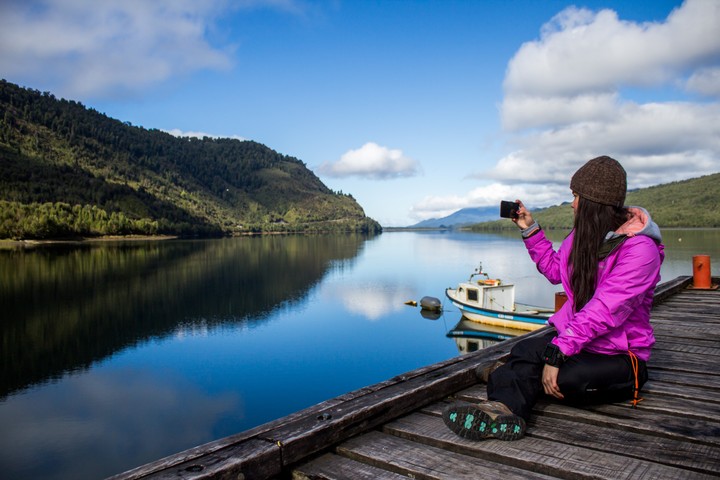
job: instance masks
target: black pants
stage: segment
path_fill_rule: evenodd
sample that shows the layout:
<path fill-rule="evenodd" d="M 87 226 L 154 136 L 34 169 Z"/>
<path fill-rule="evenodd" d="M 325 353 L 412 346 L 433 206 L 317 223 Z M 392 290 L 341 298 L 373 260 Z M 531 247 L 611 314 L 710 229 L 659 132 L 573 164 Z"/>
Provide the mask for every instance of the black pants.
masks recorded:
<path fill-rule="evenodd" d="M 634 393 L 635 377 L 629 355 L 607 355 L 582 352 L 570 357 L 560 368 L 558 376 L 558 387 L 565 398 L 562 402 L 578 406 L 594 404 L 619 402 L 632 398 Z M 552 329 L 549 333 L 521 341 L 512 348 L 508 362 L 494 371 L 490 376 L 487 388 L 488 399 L 502 402 L 516 414 L 528 420 L 533 407 L 544 391 L 542 384 L 542 372 L 545 365 L 542 356 L 547 345 L 556 335 L 556 331 Z M 647 369 L 644 361 L 638 360 L 638 389 L 647 381 Z"/>

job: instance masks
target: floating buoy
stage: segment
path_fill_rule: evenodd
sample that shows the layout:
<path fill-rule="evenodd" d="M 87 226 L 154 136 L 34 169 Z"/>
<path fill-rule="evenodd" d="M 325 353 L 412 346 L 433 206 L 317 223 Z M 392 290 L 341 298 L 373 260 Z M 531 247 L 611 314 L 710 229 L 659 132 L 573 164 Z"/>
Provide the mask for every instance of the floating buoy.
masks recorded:
<path fill-rule="evenodd" d="M 420 305 L 423 310 L 425 310 L 437 312 L 441 311 L 442 307 L 440 300 L 434 297 L 424 296 L 420 301 Z"/>

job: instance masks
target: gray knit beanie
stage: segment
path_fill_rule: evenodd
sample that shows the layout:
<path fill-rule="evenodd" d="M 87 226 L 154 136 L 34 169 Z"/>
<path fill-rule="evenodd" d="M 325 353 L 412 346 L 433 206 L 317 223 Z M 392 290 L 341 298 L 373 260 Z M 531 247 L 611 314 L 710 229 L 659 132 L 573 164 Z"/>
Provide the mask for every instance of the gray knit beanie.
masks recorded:
<path fill-rule="evenodd" d="M 608 156 L 601 156 L 588 161 L 573 176 L 570 183 L 571 190 L 584 198 L 601 204 L 622 207 L 625 200 L 627 185 L 625 171 L 618 161 Z"/>

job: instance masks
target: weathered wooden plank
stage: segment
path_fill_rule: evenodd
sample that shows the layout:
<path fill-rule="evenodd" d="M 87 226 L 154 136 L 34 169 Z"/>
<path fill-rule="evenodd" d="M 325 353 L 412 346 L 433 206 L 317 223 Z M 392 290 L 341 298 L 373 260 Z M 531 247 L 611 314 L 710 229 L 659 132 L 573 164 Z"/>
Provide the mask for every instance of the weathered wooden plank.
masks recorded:
<path fill-rule="evenodd" d="M 294 469 L 292 475 L 292 480 L 345 480 L 349 479 L 358 480 L 397 480 L 408 479 L 405 475 L 398 474 L 387 470 L 353 460 L 336 454 L 329 453 L 321 456 Z"/>
<path fill-rule="evenodd" d="M 637 458 L 707 474 L 720 474 L 720 446 L 702 445 L 642 434 L 617 428 L 612 428 L 590 425 L 584 425 L 579 428 L 576 422 L 563 419 L 537 416 L 528 424 L 528 434 L 535 437 L 613 453 L 619 453 Z"/>
<path fill-rule="evenodd" d="M 667 350 L 680 353 L 688 353 L 708 356 L 713 357 L 720 357 L 720 348 L 714 346 L 698 345 L 676 342 L 669 342 L 661 339 L 657 341 L 653 348 L 654 356 L 661 350 Z M 707 363 L 713 363 L 716 365 L 720 362 L 720 358 L 709 358 Z"/>
<path fill-rule="evenodd" d="M 719 289 L 711 290 L 703 290 L 687 288 L 679 290 L 671 296 L 673 301 L 690 303 L 693 302 L 702 302 L 716 297 L 720 291 Z"/>
<path fill-rule="evenodd" d="M 673 438 L 679 441 L 692 442 L 702 444 L 720 445 L 720 424 L 713 421 L 705 421 L 700 418 L 689 418 L 683 415 L 663 412 L 642 404 L 637 408 L 615 404 L 594 406 L 575 409 L 551 403 L 540 402 L 536 406 L 534 413 L 544 415 L 613 428 L 622 428 L 637 432 Z"/>
<path fill-rule="evenodd" d="M 720 403 L 703 399 L 691 398 L 679 398 L 674 396 L 657 394 L 652 390 L 642 392 L 641 396 L 643 400 L 637 408 L 632 408 L 629 402 L 617 403 L 607 405 L 608 409 L 617 407 L 629 410 L 623 413 L 632 415 L 631 411 L 643 411 L 642 415 L 653 415 L 657 413 L 665 413 L 678 417 L 682 416 L 683 419 L 693 423 L 700 422 L 711 424 L 715 424 L 715 431 L 720 435 Z M 588 408 L 599 411 L 605 408 L 604 404 Z"/>
<path fill-rule="evenodd" d="M 682 324 L 689 319 L 694 323 L 705 326 L 715 326 L 720 325 L 720 315 L 717 310 L 717 306 L 709 305 L 705 308 L 699 308 L 699 304 L 693 307 L 673 304 L 657 312 L 653 319 L 662 320 L 669 323 Z"/>
<path fill-rule="evenodd" d="M 693 386 L 686 384 L 677 384 L 654 380 L 650 380 L 642 387 L 641 395 L 651 395 L 651 397 L 668 396 L 688 400 L 697 400 L 706 403 L 720 403 L 720 397 L 716 389 L 708 388 L 704 386 Z"/>
<path fill-rule="evenodd" d="M 663 312 L 685 310 L 705 314 L 711 317 L 717 317 L 718 313 L 716 306 L 716 298 L 720 293 L 714 292 L 715 293 L 704 295 L 696 293 L 683 295 L 677 295 L 670 298 L 670 302 L 666 302 L 656 307 L 656 311 Z"/>
<path fill-rule="evenodd" d="M 706 289 L 697 289 L 692 286 L 693 285 L 689 285 L 685 288 L 678 289 L 673 295 L 672 294 L 673 298 L 685 299 L 690 298 L 698 298 L 711 297 L 716 294 L 720 291 L 718 288 Z"/>
<path fill-rule="evenodd" d="M 697 346 L 715 348 L 720 348 L 719 344 L 716 340 L 708 338 L 704 336 L 700 336 L 696 338 L 688 338 L 684 336 L 679 336 L 670 334 L 664 331 L 659 332 L 655 330 L 654 334 L 656 341 L 655 347 L 668 345 Z"/>
<path fill-rule="evenodd" d="M 137 469 L 133 471 L 135 477 L 120 475 L 110 478 L 145 478 L 157 480 L 178 480 L 215 479 L 219 480 L 245 478 L 269 478 L 279 475 L 282 470 L 282 465 L 279 447 L 257 439 L 250 439 L 214 452 L 173 465 L 161 470 L 154 469 L 147 472 L 141 472 Z M 143 475 L 137 476 L 138 472 Z"/>
<path fill-rule="evenodd" d="M 530 471 L 561 478 L 622 480 L 644 478 L 676 480 L 680 478 L 714 478 L 714 476 L 623 455 L 622 451 L 615 453 L 588 448 L 542 439 L 529 435 L 517 441 L 507 442 L 496 440 L 472 441 L 461 438 L 449 431 L 439 417 L 417 414 L 410 415 L 389 423 L 382 430 L 388 433 L 450 451 L 477 457 L 483 461 L 490 461 L 504 464 Z"/>
<path fill-rule="evenodd" d="M 707 375 L 700 373 L 691 373 L 685 372 L 681 374 L 670 369 L 664 370 L 650 368 L 648 372 L 649 381 L 661 381 L 666 383 L 670 383 L 678 385 L 688 385 L 694 387 L 702 387 L 715 390 L 720 390 L 720 376 L 716 375 Z"/>
<path fill-rule="evenodd" d="M 413 442 L 409 439 L 374 431 L 347 441 L 338 447 L 338 453 L 360 461 L 373 464 L 385 469 L 389 469 L 411 478 L 459 480 L 492 479 L 502 480 L 537 479 L 555 478 L 502 463 L 497 463 L 487 459 L 446 450 L 425 444 Z M 443 429 L 447 430 L 443 424 Z"/>
<path fill-rule="evenodd" d="M 717 323 L 718 312 L 717 307 L 717 300 L 708 296 L 705 300 L 690 301 L 684 302 L 680 302 L 673 298 L 671 298 L 663 304 L 654 308 L 655 314 L 659 316 L 670 317 L 674 314 L 681 314 L 697 316 L 699 318 L 707 318 L 709 322 Z"/>
<path fill-rule="evenodd" d="M 679 276 L 674 279 L 664 282 L 657 286 L 654 295 L 654 305 L 658 305 L 664 302 L 666 299 L 684 289 L 692 283 L 692 276 Z"/>
<path fill-rule="evenodd" d="M 720 325 L 706 328 L 700 327 L 689 328 L 681 327 L 675 324 L 669 324 L 665 325 L 658 323 L 653 323 L 652 325 L 656 338 L 669 337 L 674 337 L 674 341 L 678 343 L 687 343 L 697 345 L 699 341 L 705 340 L 716 344 L 720 343 Z"/>
<path fill-rule="evenodd" d="M 653 355 L 648 362 L 648 368 L 653 369 L 667 369 L 682 372 L 701 373 L 710 376 L 719 374 L 717 367 L 717 362 L 714 358 L 699 354 L 678 352 L 670 350 L 664 350 L 662 355 Z"/>
<path fill-rule="evenodd" d="M 676 305 L 682 304 L 690 308 L 696 305 L 711 305 L 714 300 L 720 292 L 720 290 L 706 290 L 684 289 L 678 291 L 674 294 L 671 297 L 672 302 Z M 660 307 L 666 307 L 665 302 L 664 301 Z"/>
<path fill-rule="evenodd" d="M 691 330 L 696 330 L 705 329 L 711 332 L 720 325 L 720 316 L 716 314 L 712 315 L 701 311 L 683 308 L 678 310 L 669 309 L 658 312 L 651 318 L 651 323 L 659 328 L 664 327 L 679 329 L 683 329 L 687 328 Z M 692 325 L 688 325 L 688 318 L 692 321 Z"/>
<path fill-rule="evenodd" d="M 671 335 L 674 334 L 681 338 L 687 336 L 691 338 L 700 332 L 705 333 L 716 338 L 718 337 L 720 328 L 720 323 L 703 322 L 694 318 L 690 321 L 686 321 L 682 323 L 678 323 L 678 317 L 682 314 L 676 314 L 673 318 L 665 320 L 661 318 L 654 318 L 651 322 L 652 328 L 660 333 Z"/>
<path fill-rule="evenodd" d="M 687 345 L 696 346 L 701 345 L 703 341 L 712 345 L 711 346 L 720 344 L 720 333 L 714 333 L 690 330 L 682 332 L 677 332 L 678 328 L 672 329 L 666 329 L 658 328 L 654 325 L 654 336 L 661 341 L 675 334 L 675 338 L 670 341 L 673 343 L 679 345 Z M 720 326 L 716 329 L 720 332 Z"/>
<path fill-rule="evenodd" d="M 533 411 L 537 415 L 543 415 L 575 421 L 579 424 L 588 424 L 614 428 L 624 428 L 635 432 L 674 438 L 678 441 L 684 441 L 716 445 L 720 445 L 720 422 L 717 411 L 718 403 L 712 403 L 712 409 L 702 402 L 686 400 L 670 397 L 654 397 L 650 394 L 643 394 L 644 401 L 635 409 L 629 403 L 596 405 L 578 408 L 564 405 L 544 399 L 538 402 Z M 469 402 L 479 402 L 486 399 L 485 389 L 477 386 L 458 393 L 456 399 Z M 444 405 L 434 404 L 423 408 L 423 412 L 439 415 Z"/>
<path fill-rule="evenodd" d="M 675 291 L 672 295 L 673 299 L 677 299 L 684 300 L 691 298 L 696 298 L 701 299 L 709 297 L 712 297 L 720 292 L 720 289 L 716 288 L 712 289 L 697 289 L 688 284 L 687 288 L 681 288 Z M 717 284 L 717 280 L 712 283 Z"/>
<path fill-rule="evenodd" d="M 719 321 L 709 315 L 683 308 L 676 311 L 668 309 L 654 312 L 651 318 L 651 323 L 658 328 L 664 329 L 665 328 L 678 330 L 679 333 L 686 329 L 693 330 L 699 330 L 703 329 L 713 331 L 713 327 L 720 325 Z"/>
<path fill-rule="evenodd" d="M 670 299 L 669 301 L 653 310 L 652 319 L 663 319 L 669 321 L 674 321 L 677 323 L 685 323 L 684 320 L 690 319 L 704 323 L 715 324 L 719 324 L 719 313 L 717 309 L 717 301 L 708 301 L 706 305 L 700 302 L 686 303 L 687 304 L 676 303 L 674 299 Z"/>
<path fill-rule="evenodd" d="M 483 401 L 487 399 L 486 389 L 486 385 L 482 383 L 477 384 L 457 393 L 451 397 L 447 397 L 449 401 L 456 400 L 472 402 L 478 402 Z M 432 407 L 437 407 L 439 404 L 433 404 Z"/>
<path fill-rule="evenodd" d="M 673 309 L 669 308 L 658 312 L 652 317 L 651 321 L 653 324 L 664 325 L 677 328 L 681 326 L 684 328 L 698 328 L 703 327 L 710 328 L 720 326 L 720 315 L 716 312 L 712 313 L 704 312 L 698 309 L 684 308 Z M 691 320 L 691 325 L 688 325 L 688 320 Z"/>

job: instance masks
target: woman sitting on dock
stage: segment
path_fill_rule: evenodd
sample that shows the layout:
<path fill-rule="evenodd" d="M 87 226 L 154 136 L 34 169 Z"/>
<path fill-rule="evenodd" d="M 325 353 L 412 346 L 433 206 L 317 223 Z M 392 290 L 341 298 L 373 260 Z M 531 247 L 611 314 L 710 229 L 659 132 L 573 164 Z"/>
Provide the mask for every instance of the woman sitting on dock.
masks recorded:
<path fill-rule="evenodd" d="M 624 208 L 626 192 L 626 172 L 617 160 L 604 156 L 590 160 L 573 175 L 570 185 L 573 194 L 574 228 L 556 252 L 539 225 L 521 202 L 515 222 L 522 231 L 524 242 L 539 271 L 553 284 L 562 284 L 569 300 L 548 320 L 552 327 L 545 334 L 530 337 L 514 346 L 507 362 L 489 374 L 487 389 L 488 401 L 479 404 L 455 403 L 444 409 L 443 418 L 447 426 L 459 436 L 474 440 L 489 438 L 515 440 L 522 437 L 533 407 L 542 393 L 573 405 L 584 405 L 632 400 L 634 405 L 639 401 L 638 392 L 647 379 L 646 363 L 655 340 L 649 320 L 655 286 L 659 280 L 664 253 L 659 229 L 644 209 L 637 207 Z"/>

